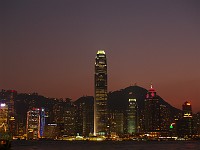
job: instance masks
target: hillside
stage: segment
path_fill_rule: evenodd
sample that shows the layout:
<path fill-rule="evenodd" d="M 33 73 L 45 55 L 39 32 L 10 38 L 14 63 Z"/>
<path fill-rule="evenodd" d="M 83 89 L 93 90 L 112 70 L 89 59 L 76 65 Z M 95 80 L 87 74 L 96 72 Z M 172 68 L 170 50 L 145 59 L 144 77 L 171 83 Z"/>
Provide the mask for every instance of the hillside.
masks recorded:
<path fill-rule="evenodd" d="M 148 91 L 145 89 L 141 87 L 137 86 L 129 86 L 129 87 L 122 89 L 118 91 L 110 92 L 108 95 L 108 105 L 111 110 L 125 110 L 127 108 L 128 104 L 128 99 L 131 98 L 135 98 L 137 100 L 137 104 L 139 109 L 140 110 L 144 109 L 144 102 L 146 95 Z M 160 104 L 165 105 L 170 109 L 171 115 L 174 115 L 181 112 L 180 110 L 172 106 L 164 100 L 159 96 L 158 96 Z M 129 93 L 132 93 L 132 97 L 130 97 Z"/>

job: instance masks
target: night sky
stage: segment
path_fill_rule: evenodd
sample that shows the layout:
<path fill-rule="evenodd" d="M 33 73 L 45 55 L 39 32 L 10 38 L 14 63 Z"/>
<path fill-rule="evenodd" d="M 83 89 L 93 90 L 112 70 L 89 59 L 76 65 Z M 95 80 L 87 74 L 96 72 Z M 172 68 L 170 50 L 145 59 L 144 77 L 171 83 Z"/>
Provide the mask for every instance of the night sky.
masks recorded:
<path fill-rule="evenodd" d="M 107 55 L 108 69 L 108 87 L 109 91 L 119 90 L 136 83 L 139 86 L 149 89 L 151 82 L 159 95 L 172 105 L 180 109 L 186 100 L 190 101 L 195 112 L 200 111 L 200 0 L 129 0 L 67 0 L 63 1 L 39 0 L 27 0 L 13 1 L 5 0 L 0 2 L 0 89 L 15 89 L 20 93 L 29 92 L 27 93 L 37 92 L 48 97 L 64 98 L 68 97 L 74 100 L 84 95 L 94 95 L 94 65 L 96 53 L 99 49 L 105 49 Z"/>

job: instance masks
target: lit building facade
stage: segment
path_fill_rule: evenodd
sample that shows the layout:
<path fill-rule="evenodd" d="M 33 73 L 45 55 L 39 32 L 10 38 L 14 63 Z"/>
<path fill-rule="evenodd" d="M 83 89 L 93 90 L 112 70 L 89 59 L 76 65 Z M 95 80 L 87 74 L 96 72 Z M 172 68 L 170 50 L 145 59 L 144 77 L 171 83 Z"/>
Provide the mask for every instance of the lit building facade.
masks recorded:
<path fill-rule="evenodd" d="M 27 139 L 36 139 L 44 137 L 45 120 L 45 110 L 44 108 L 38 109 L 40 108 L 33 108 L 27 112 L 27 122 L 26 129 Z"/>
<path fill-rule="evenodd" d="M 26 129 L 27 139 L 38 139 L 40 136 L 40 115 L 39 108 L 33 108 L 33 109 L 27 112 L 27 127 Z"/>
<path fill-rule="evenodd" d="M 60 133 L 59 129 L 60 130 L 58 126 L 56 125 L 58 124 L 47 124 L 45 125 L 44 134 L 44 138 L 51 139 L 56 139 L 59 135 L 59 131 Z"/>
<path fill-rule="evenodd" d="M 95 78 L 94 76 L 95 87 L 94 106 L 94 135 L 106 135 L 108 132 L 108 126 L 107 128 L 108 122 L 108 117 L 107 98 L 107 62 L 106 55 L 104 51 L 105 50 L 99 50 L 95 59 Z"/>
<path fill-rule="evenodd" d="M 186 118 L 192 118 L 192 107 L 190 103 L 191 102 L 187 102 L 187 101 L 182 105 L 183 117 Z"/>
<path fill-rule="evenodd" d="M 7 105 L 4 103 L 0 103 L 0 132 L 4 132 L 8 131 L 8 105 Z"/>
<path fill-rule="evenodd" d="M 157 97 L 156 92 L 153 88 L 151 84 L 151 87 L 148 92 L 146 96 L 145 102 L 144 117 L 144 124 L 145 132 L 159 132 L 160 130 L 160 108 L 158 96 Z"/>
<path fill-rule="evenodd" d="M 15 112 L 14 104 L 14 100 L 17 94 L 17 91 L 13 90 L 9 90 L 7 91 L 8 95 L 8 107 L 9 121 L 8 126 L 9 124 L 9 130 L 13 136 L 16 134 L 16 130 L 15 132 L 16 127 Z"/>
<path fill-rule="evenodd" d="M 184 138 L 191 138 L 193 135 L 193 122 L 192 107 L 190 103 L 191 102 L 187 102 L 187 100 L 182 106 L 182 113 L 183 111 L 182 117 L 178 122 L 178 136 Z"/>
<path fill-rule="evenodd" d="M 57 128 L 58 127 L 60 132 L 59 133 L 58 137 L 61 137 L 65 134 L 64 131 L 65 133 L 64 128 L 64 113 L 65 107 L 64 109 L 65 105 L 65 101 L 62 99 L 56 99 L 56 102 L 53 107 L 53 114 L 52 112 L 53 120 L 53 124 L 57 124 Z M 51 121 L 50 123 L 52 123 Z"/>
<path fill-rule="evenodd" d="M 131 91 L 129 94 L 128 107 L 127 111 L 126 111 L 127 127 L 127 134 L 131 135 L 135 135 L 133 134 L 137 133 L 138 125 L 138 108 L 136 99 L 131 95 L 133 95 Z"/>
<path fill-rule="evenodd" d="M 0 99 L 1 97 L 0 102 L 3 103 L 1 102 L 5 103 L 8 108 L 8 123 L 7 121 L 8 129 L 9 131 L 12 136 L 16 135 L 16 119 L 15 121 L 16 115 L 14 105 L 16 94 L 17 96 L 17 91 L 13 90 L 2 90 L 0 94 Z"/>
<path fill-rule="evenodd" d="M 64 123 L 63 117 L 64 111 L 64 104 L 63 99 L 56 99 L 56 102 L 53 106 L 53 114 L 52 112 L 53 118 L 53 122 L 56 123 L 59 127 L 59 125 Z"/>
<path fill-rule="evenodd" d="M 40 137 L 44 137 L 44 133 L 45 123 L 45 117 L 46 117 L 45 113 L 45 109 L 43 108 L 41 108 L 40 111 Z"/>

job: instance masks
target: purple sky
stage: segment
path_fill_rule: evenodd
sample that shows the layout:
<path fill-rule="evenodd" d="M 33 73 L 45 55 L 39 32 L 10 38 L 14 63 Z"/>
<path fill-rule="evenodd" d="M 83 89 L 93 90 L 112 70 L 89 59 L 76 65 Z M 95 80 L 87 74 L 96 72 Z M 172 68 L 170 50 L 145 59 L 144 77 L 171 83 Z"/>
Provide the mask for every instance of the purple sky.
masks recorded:
<path fill-rule="evenodd" d="M 64 0 L 66 1 L 37 0 L 11 1 L 7 0 L 0 3 L 0 89 L 14 89 L 20 92 L 35 92 L 50 97 L 64 98 L 69 97 L 75 100 L 81 96 L 86 95 L 93 95 L 94 89 L 94 64 L 96 53 L 99 49 L 105 49 L 108 60 L 109 91 L 117 90 L 136 84 L 148 89 L 152 81 L 159 95 L 175 107 L 180 108 L 186 100 L 191 101 L 194 112 L 200 111 L 200 0 L 194 0 L 128 0 Z"/>

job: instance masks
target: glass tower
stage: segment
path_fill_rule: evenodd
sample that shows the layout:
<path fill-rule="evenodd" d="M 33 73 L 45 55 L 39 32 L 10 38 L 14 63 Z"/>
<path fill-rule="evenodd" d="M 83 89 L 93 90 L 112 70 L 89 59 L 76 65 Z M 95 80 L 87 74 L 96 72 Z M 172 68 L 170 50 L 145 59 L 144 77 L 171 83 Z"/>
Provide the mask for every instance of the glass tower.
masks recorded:
<path fill-rule="evenodd" d="M 108 114 L 107 109 L 107 64 L 106 55 L 104 51 L 105 50 L 99 50 L 95 59 L 95 82 L 95 91 L 94 110 L 94 135 L 106 135 L 107 133 L 107 112 Z"/>
<path fill-rule="evenodd" d="M 153 88 L 151 84 L 151 87 L 148 92 L 146 96 L 145 103 L 144 118 L 145 128 L 146 132 L 159 132 L 160 130 L 160 106 L 158 96 L 157 97 L 156 92 Z"/>
<path fill-rule="evenodd" d="M 129 98 L 127 113 L 127 133 L 130 134 L 135 134 L 137 131 L 137 121 L 138 123 L 137 118 L 137 102 L 135 98 Z M 132 92 L 130 92 L 129 95 L 130 97 L 132 94 Z"/>
<path fill-rule="evenodd" d="M 182 110 L 183 114 L 182 118 L 179 120 L 178 125 L 178 136 L 182 138 L 191 138 L 193 134 L 193 120 L 192 111 L 192 107 L 190 103 L 191 102 L 187 102 L 187 100 L 182 106 Z"/>

